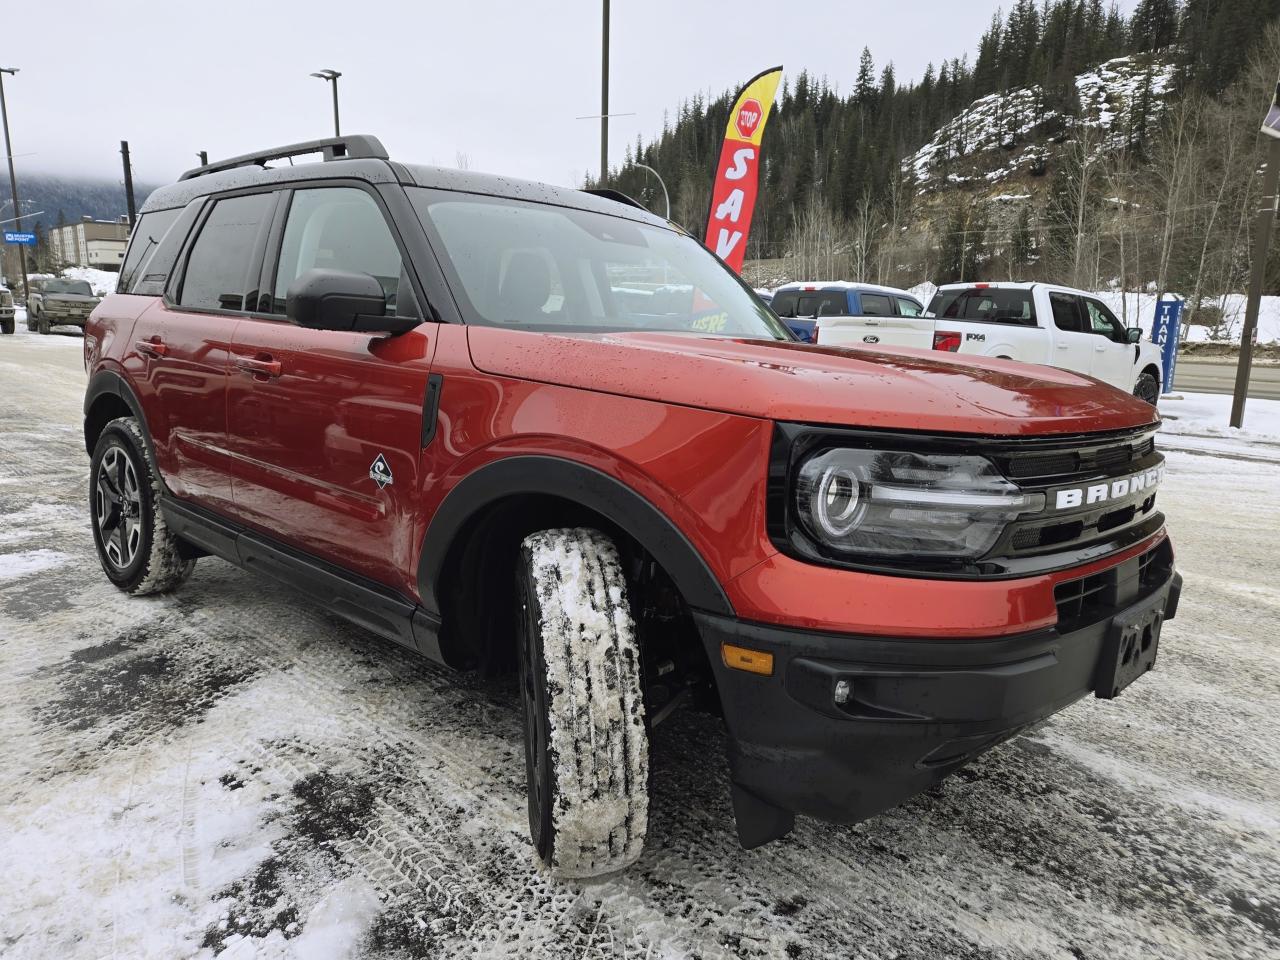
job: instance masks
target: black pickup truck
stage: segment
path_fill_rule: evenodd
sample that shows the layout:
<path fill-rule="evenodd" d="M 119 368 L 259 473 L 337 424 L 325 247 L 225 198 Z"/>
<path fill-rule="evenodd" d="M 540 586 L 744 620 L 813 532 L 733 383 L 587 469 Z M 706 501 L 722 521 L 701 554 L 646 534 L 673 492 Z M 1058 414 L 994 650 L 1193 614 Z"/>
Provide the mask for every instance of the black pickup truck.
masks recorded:
<path fill-rule="evenodd" d="M 74 325 L 83 328 L 91 312 L 102 299 L 94 295 L 89 283 L 83 280 L 56 278 L 43 281 L 37 290 L 33 290 L 28 308 L 27 323 L 28 330 L 38 330 L 42 334 L 48 334 L 53 325 Z"/>

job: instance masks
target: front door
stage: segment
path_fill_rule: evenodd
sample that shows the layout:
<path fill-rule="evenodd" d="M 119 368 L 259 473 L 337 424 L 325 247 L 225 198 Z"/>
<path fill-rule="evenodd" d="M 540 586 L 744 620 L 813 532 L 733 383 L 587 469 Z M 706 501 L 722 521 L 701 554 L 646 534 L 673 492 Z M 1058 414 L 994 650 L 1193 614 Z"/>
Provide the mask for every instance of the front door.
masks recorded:
<path fill-rule="evenodd" d="M 1087 327 L 1095 339 L 1091 375 L 1128 392 L 1134 389 L 1136 348 L 1128 342 L 1127 332 L 1121 323 L 1104 304 L 1092 298 L 1084 299 Z"/>
<path fill-rule="evenodd" d="M 258 305 L 266 310 L 241 322 L 234 339 L 228 395 L 228 446 L 235 459 L 233 486 L 236 514 L 241 520 L 289 544 L 386 585 L 409 592 L 415 556 L 414 525 L 419 490 L 423 411 L 437 326 L 427 323 L 397 337 L 301 328 L 285 316 L 289 284 L 311 268 L 324 268 L 369 274 L 378 279 L 387 295 L 387 313 L 422 317 L 394 232 L 375 194 L 354 186 L 326 186 L 294 190 L 282 228 L 275 279 L 263 286 L 272 293 Z"/>

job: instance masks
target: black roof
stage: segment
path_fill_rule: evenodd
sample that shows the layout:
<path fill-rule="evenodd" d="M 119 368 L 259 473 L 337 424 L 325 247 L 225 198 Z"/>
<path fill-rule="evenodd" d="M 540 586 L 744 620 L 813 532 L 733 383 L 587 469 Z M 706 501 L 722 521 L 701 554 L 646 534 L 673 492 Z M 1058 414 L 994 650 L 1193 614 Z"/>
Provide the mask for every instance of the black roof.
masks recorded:
<path fill-rule="evenodd" d="M 389 159 L 377 138 L 365 134 L 278 147 L 213 163 L 185 172 L 179 182 L 154 190 L 139 213 L 185 206 L 198 197 L 261 185 L 347 177 L 373 183 L 395 183 L 545 203 L 597 212 L 663 226 L 668 223 L 618 193 L 613 200 L 610 190 L 598 193 L 491 174 L 422 165 L 398 163 Z M 323 153 L 324 161 L 292 164 L 292 156 Z M 265 163 L 290 158 L 290 164 L 267 168 Z"/>

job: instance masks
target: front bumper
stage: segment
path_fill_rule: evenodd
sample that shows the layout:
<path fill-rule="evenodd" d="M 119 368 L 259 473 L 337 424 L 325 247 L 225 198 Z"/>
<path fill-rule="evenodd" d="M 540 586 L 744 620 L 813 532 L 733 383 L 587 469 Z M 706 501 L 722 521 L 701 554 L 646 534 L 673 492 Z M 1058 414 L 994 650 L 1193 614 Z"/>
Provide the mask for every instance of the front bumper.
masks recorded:
<path fill-rule="evenodd" d="M 1165 579 L 1088 625 L 1064 633 L 1052 628 L 1027 634 L 986 639 L 920 640 L 819 633 L 694 613 L 715 674 L 728 731 L 734 806 L 742 846 L 753 847 L 788 833 L 798 813 L 840 823 L 856 822 L 896 805 L 933 784 L 991 747 L 1097 689 L 1105 666 L 1102 655 L 1115 622 L 1137 608 L 1162 610 L 1165 621 L 1175 617 L 1182 578 L 1171 570 Z M 720 652 L 725 642 L 773 654 L 773 674 L 761 676 L 726 667 Z M 847 682 L 848 699 L 838 705 L 835 694 L 837 681 Z"/>

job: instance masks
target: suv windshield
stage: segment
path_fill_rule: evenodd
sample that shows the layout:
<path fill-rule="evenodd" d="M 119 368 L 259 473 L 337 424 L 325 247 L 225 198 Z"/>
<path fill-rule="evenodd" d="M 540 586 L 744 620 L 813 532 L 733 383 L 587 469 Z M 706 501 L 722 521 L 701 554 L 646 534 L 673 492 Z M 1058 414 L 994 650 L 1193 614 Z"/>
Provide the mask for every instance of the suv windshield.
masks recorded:
<path fill-rule="evenodd" d="M 464 316 L 468 322 L 549 332 L 678 331 L 781 340 L 794 339 L 758 298 L 697 241 L 680 231 L 593 212 L 503 198 L 411 188 L 409 192 L 423 224 L 437 235 L 453 288 L 461 297 Z"/>
<path fill-rule="evenodd" d="M 88 296 L 92 296 L 92 290 L 87 281 L 67 280 L 48 280 L 42 287 L 42 294 L 70 294 Z"/>
<path fill-rule="evenodd" d="M 935 317 L 959 320 L 1034 325 L 1034 315 L 1030 291 L 1022 289 L 985 289 L 944 290 L 937 292 L 930 303 L 928 310 Z"/>

